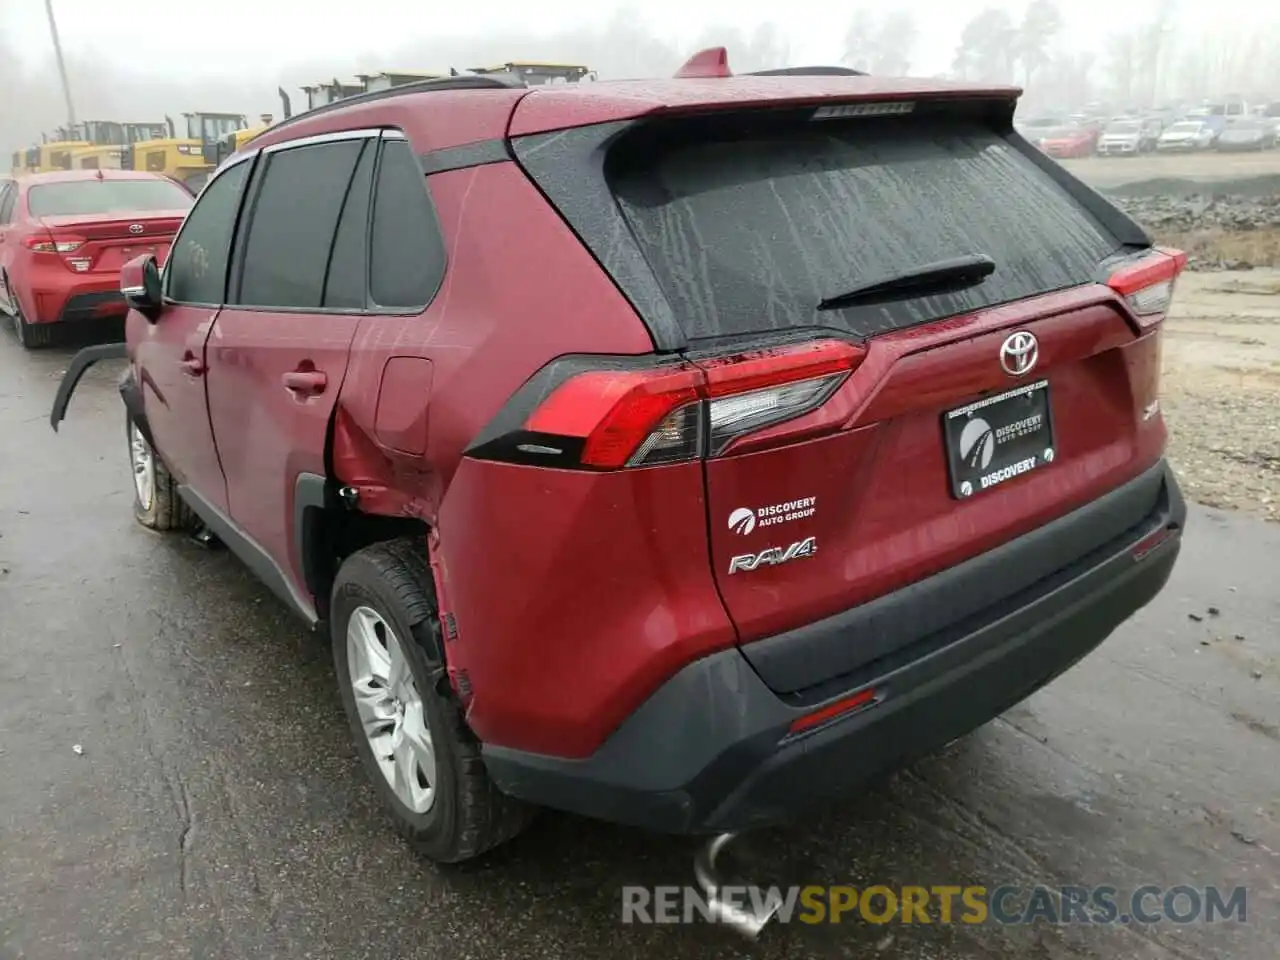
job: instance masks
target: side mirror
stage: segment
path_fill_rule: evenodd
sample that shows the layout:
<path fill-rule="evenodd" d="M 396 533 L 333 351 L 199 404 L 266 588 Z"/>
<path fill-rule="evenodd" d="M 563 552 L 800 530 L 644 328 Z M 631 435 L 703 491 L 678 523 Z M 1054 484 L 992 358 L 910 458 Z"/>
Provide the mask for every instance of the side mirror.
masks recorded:
<path fill-rule="evenodd" d="M 158 319 L 162 306 L 162 298 L 160 274 L 155 255 L 143 254 L 127 262 L 121 269 L 120 288 L 126 302 L 130 308 L 137 311 L 153 323 Z"/>

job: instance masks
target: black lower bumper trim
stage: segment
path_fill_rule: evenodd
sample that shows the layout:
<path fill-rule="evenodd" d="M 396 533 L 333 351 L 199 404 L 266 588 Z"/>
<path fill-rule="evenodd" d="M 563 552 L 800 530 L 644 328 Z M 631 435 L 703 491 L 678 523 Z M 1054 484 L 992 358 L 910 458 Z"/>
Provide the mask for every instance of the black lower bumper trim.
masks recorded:
<path fill-rule="evenodd" d="M 1000 714 L 1075 664 L 1162 590 L 1176 561 L 1187 510 L 1172 472 L 1162 464 L 1161 492 L 1142 527 L 1125 530 L 1089 568 L 1059 577 L 1033 601 L 925 653 L 917 660 L 892 666 L 869 682 L 881 696 L 876 705 L 833 721 L 802 736 L 789 736 L 791 723 L 813 709 L 790 703 L 769 688 L 736 648 L 692 663 L 661 687 L 591 757 L 572 761 L 488 745 L 483 752 L 490 774 L 499 788 L 533 803 L 671 833 L 703 833 L 736 830 L 790 820 L 820 801 L 845 795 L 870 779 L 924 756 Z M 1163 530 L 1167 538 L 1135 557 L 1136 544 Z"/>
<path fill-rule="evenodd" d="M 64 305 L 59 316 L 59 322 L 79 322 L 88 320 L 109 318 L 113 316 L 124 317 L 129 309 L 121 291 L 116 290 L 103 292 L 78 294 L 71 296 Z"/>

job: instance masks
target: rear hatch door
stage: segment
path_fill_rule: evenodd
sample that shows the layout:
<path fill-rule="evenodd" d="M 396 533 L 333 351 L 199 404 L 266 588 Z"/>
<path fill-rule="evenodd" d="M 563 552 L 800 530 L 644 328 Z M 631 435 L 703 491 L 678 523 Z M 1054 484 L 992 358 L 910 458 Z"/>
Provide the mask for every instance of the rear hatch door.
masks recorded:
<path fill-rule="evenodd" d="M 1040 580 L 1126 528 L 1126 518 L 1063 546 L 1064 553 L 1000 571 L 959 593 L 902 602 L 905 588 L 1047 523 L 1132 478 L 1159 459 L 1163 426 L 1144 427 L 1139 411 L 1149 399 L 1156 353 L 1098 278 L 1104 262 L 1132 251 L 1136 227 L 1081 187 L 1063 183 L 1046 161 L 1009 140 L 1008 112 L 956 103 L 924 107 L 890 104 L 729 111 L 652 120 L 614 138 L 604 161 L 604 178 L 640 257 L 627 255 L 619 230 L 604 235 L 599 207 L 574 219 L 573 199 L 544 174 L 549 190 L 648 318 L 663 312 L 679 326 L 688 356 L 709 371 L 753 357 L 766 388 L 777 361 L 804 344 L 857 359 L 853 372 L 790 420 L 734 437 L 735 424 L 758 422 L 799 394 L 765 393 L 711 407 L 712 447 L 705 469 L 709 533 L 718 588 L 748 657 L 775 690 L 792 693 L 864 668 Z M 776 655 L 790 633 L 859 608 L 867 613 L 816 657 Z"/>

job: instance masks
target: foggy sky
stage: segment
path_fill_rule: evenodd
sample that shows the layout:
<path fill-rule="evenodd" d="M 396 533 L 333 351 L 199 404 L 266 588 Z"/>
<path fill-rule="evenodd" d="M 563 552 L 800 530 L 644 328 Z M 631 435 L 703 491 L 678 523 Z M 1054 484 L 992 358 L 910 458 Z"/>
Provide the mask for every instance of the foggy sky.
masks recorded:
<path fill-rule="evenodd" d="M 848 25 L 860 8 L 881 17 L 896 9 L 913 13 L 920 35 L 910 51 L 909 74 L 931 76 L 950 69 L 963 26 L 984 7 L 1003 6 L 1018 21 L 1027 0 L 908 0 L 835 4 L 828 0 L 612 0 L 486 0 L 482 3 L 428 3 L 421 0 L 223 0 L 166 4 L 155 0 L 53 0 L 79 117 L 153 121 L 190 110 L 281 114 L 276 85 L 287 88 L 296 111 L 306 108 L 300 85 L 382 70 L 442 72 L 512 59 L 563 60 L 590 64 L 603 78 L 666 75 L 699 46 L 728 45 L 731 69 L 841 62 Z M 0 148 L 13 149 L 65 120 L 43 0 L 0 0 L 0 61 L 0 87 L 9 82 L 0 112 Z M 1179 50 L 1211 49 L 1216 62 L 1231 63 L 1254 57 L 1260 41 L 1270 63 L 1280 48 L 1280 6 L 1248 0 L 1174 0 L 1177 8 L 1171 45 Z M 1049 55 L 1104 51 L 1110 38 L 1151 22 L 1160 0 L 1056 0 L 1063 23 Z M 783 62 L 743 63 L 742 50 L 757 28 L 771 23 L 780 34 L 766 54 Z"/>
<path fill-rule="evenodd" d="M 160 3 L 155 0 L 55 0 L 61 36 L 67 53 L 97 57 L 110 66 L 153 75 L 270 77 L 298 61 L 349 63 L 380 60 L 401 46 L 441 39 L 477 38 L 494 32 L 535 36 L 603 26 L 622 4 L 585 0 L 486 0 L 482 3 L 425 3 L 420 0 L 365 0 L 359 3 L 317 0 L 217 0 L 213 3 Z M 648 0 L 637 8 L 653 35 L 682 49 L 719 22 L 747 30 L 771 20 L 786 33 L 796 62 L 838 62 L 846 26 L 859 5 L 879 13 L 904 8 L 915 14 L 922 30 L 913 72 L 931 75 L 949 67 L 963 23 L 985 6 L 1005 6 L 1016 17 L 1026 3 L 974 0 L 901 0 L 897 2 L 833 3 L 829 0 L 694 0 Z M 1150 20 L 1158 1 L 1071 0 L 1059 4 L 1065 26 L 1059 42 L 1076 49 L 1099 47 L 1106 35 Z M 1280 22 L 1280 8 L 1255 0 L 1180 0 L 1177 18 L 1179 27 L 1212 35 Z M 42 0 L 5 0 L 0 18 L 24 60 L 31 63 L 48 54 L 50 43 Z M 390 68 L 430 71 L 452 64 L 387 64 Z"/>

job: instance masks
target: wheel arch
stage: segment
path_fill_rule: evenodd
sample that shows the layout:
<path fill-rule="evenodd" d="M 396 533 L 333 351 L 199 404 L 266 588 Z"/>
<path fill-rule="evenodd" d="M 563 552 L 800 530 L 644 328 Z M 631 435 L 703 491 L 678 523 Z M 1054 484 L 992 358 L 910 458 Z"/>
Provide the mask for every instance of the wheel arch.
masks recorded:
<path fill-rule="evenodd" d="M 152 450 L 160 452 L 154 440 L 145 411 L 142 389 L 134 374 L 134 370 L 130 367 L 121 379 L 118 388 L 129 419 L 136 424 Z"/>
<path fill-rule="evenodd" d="M 341 487 L 335 479 L 312 473 L 300 473 L 295 481 L 293 515 L 293 540 L 305 585 L 315 602 L 315 608 L 320 620 L 328 621 L 330 612 L 330 596 L 338 571 L 344 560 L 354 552 L 376 543 L 405 538 L 420 539 L 425 549 L 431 529 L 425 520 L 410 516 L 392 516 L 363 511 L 354 502 L 343 497 Z"/>

